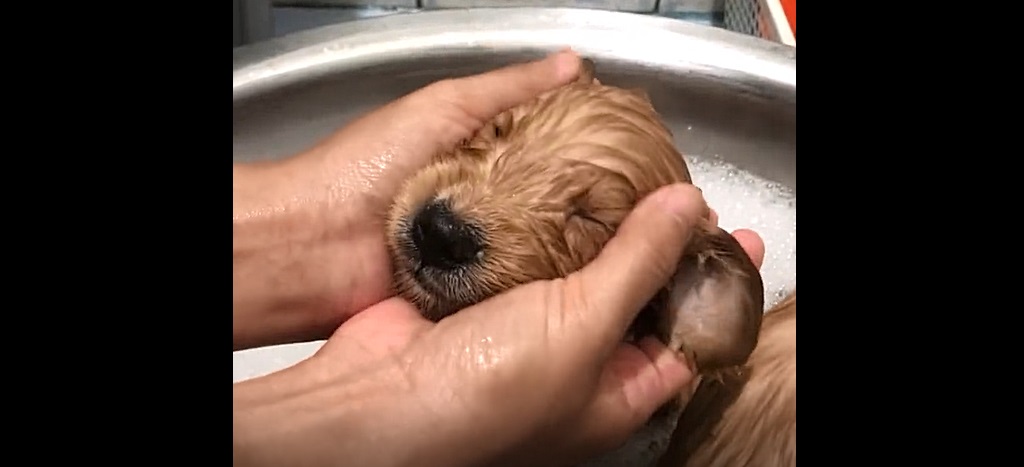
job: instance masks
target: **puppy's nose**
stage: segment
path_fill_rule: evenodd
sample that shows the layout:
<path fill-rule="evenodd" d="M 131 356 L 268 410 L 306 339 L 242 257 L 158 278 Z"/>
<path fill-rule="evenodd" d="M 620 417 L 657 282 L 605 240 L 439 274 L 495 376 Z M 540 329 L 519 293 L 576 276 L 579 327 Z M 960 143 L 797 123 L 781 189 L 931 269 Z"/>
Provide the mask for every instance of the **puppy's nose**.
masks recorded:
<path fill-rule="evenodd" d="M 424 266 L 447 269 L 468 264 L 474 261 L 483 247 L 479 232 L 458 218 L 445 202 L 433 201 L 423 207 L 413 220 L 412 239 L 420 254 L 420 259 Z"/>

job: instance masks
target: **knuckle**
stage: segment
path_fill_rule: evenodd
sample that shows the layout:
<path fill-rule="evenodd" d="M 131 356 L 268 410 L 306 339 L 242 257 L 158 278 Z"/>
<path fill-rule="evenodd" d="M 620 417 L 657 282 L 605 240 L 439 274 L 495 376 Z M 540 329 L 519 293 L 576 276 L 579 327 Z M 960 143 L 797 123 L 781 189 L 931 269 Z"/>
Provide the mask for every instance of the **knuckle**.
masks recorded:
<path fill-rule="evenodd" d="M 556 291 L 558 308 L 562 311 L 559 324 L 561 328 L 583 325 L 591 321 L 587 318 L 591 314 L 590 304 L 587 298 L 585 281 L 580 274 L 570 274 L 568 277 L 552 280 L 551 287 Z"/>
<path fill-rule="evenodd" d="M 459 87 L 458 84 L 454 78 L 447 78 L 434 82 L 426 87 L 427 93 L 434 98 L 439 98 L 446 101 L 454 100 L 458 94 Z"/>
<path fill-rule="evenodd" d="M 636 260 L 641 262 L 640 266 L 648 270 L 650 274 L 656 277 L 662 277 L 667 278 L 674 274 L 676 267 L 676 263 L 672 257 L 668 255 L 666 249 L 650 241 L 638 242 Z"/>

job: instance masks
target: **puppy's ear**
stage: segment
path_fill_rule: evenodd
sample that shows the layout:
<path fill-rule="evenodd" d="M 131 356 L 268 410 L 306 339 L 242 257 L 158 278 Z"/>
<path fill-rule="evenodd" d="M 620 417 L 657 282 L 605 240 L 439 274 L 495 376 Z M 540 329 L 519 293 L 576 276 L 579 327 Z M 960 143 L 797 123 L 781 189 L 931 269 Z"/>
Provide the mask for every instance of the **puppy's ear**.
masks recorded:
<path fill-rule="evenodd" d="M 718 227 L 702 224 L 694 234 L 669 286 L 668 297 L 658 321 L 658 335 L 671 349 L 683 352 L 703 375 L 746 363 L 756 346 L 764 310 L 764 285 L 758 269 L 734 237 Z"/>

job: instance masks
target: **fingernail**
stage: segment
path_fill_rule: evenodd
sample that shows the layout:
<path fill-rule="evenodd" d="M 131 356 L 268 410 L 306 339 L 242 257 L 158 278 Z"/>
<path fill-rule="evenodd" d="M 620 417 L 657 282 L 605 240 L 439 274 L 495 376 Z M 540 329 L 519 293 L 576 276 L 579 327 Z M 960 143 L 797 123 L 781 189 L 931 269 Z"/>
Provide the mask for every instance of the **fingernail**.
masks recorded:
<path fill-rule="evenodd" d="M 668 213 L 689 224 L 691 220 L 702 215 L 706 209 L 701 192 L 690 184 L 681 183 L 662 188 L 656 195 L 658 204 Z"/>
<path fill-rule="evenodd" d="M 689 385 L 696 376 L 690 364 L 686 361 L 684 357 L 668 350 L 658 357 L 655 364 L 668 386 L 673 389 L 672 393 L 679 393 L 681 389 Z"/>
<path fill-rule="evenodd" d="M 560 80 L 572 80 L 579 74 L 580 62 L 579 58 L 571 51 L 562 51 L 554 55 L 553 57 L 556 73 Z"/>
<path fill-rule="evenodd" d="M 684 364 L 690 371 L 695 373 L 696 368 L 696 364 L 688 354 L 684 350 L 674 351 L 673 353 L 677 360 Z"/>
<path fill-rule="evenodd" d="M 546 59 L 559 60 L 566 56 L 575 57 L 576 55 L 575 51 L 571 47 L 567 47 L 551 53 L 545 57 Z"/>
<path fill-rule="evenodd" d="M 666 347 L 657 339 L 648 335 L 637 344 L 645 354 L 650 358 L 668 385 L 675 389 L 689 383 L 694 376 L 692 366 L 682 354 L 671 350 Z"/>

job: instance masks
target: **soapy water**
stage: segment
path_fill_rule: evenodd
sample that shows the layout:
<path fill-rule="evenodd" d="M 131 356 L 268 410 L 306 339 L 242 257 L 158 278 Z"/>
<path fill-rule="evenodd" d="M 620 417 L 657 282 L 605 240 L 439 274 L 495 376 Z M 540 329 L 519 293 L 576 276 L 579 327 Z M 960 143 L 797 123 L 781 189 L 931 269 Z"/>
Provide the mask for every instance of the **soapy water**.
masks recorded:
<path fill-rule="evenodd" d="M 742 228 L 755 230 L 765 243 L 765 256 L 761 271 L 765 287 L 765 307 L 771 307 L 796 287 L 796 194 L 789 188 L 739 169 L 735 166 L 716 157 L 685 156 L 695 186 L 700 187 L 707 202 L 719 215 L 719 226 L 730 232 Z M 322 345 L 324 341 L 317 341 L 233 352 L 233 381 L 248 379 L 287 367 L 310 356 Z"/>
<path fill-rule="evenodd" d="M 795 289 L 796 279 L 796 196 L 791 188 L 739 169 L 734 165 L 717 157 L 685 156 L 693 184 L 701 189 L 706 202 L 718 213 L 720 227 L 730 232 L 739 229 L 749 229 L 759 234 L 765 245 L 765 257 L 761 269 L 765 292 L 765 304 L 766 310 L 778 302 Z"/>

